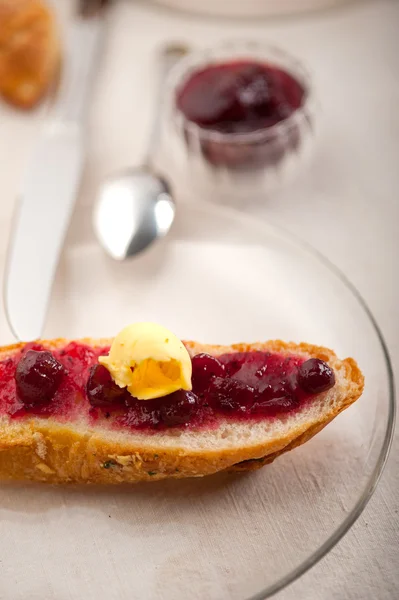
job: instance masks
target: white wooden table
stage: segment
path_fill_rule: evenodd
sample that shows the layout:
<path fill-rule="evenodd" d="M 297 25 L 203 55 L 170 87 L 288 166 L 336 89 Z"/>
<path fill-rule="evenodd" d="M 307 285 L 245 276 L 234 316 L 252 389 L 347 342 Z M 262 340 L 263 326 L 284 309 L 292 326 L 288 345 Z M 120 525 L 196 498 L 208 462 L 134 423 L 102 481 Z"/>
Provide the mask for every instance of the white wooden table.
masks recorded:
<path fill-rule="evenodd" d="M 91 119 L 90 154 L 80 203 L 91 203 L 95 186 L 107 173 L 140 159 L 151 115 L 153 53 L 158 43 L 173 38 L 200 45 L 236 35 L 269 40 L 297 54 L 314 72 L 323 109 L 323 131 L 312 167 L 290 186 L 266 201 L 263 206 L 247 208 L 265 218 L 270 217 L 308 240 L 338 265 L 355 284 L 370 306 L 387 340 L 399 380 L 399 293 L 397 264 L 399 249 L 399 44 L 399 2 L 386 0 L 353 3 L 348 8 L 282 20 L 259 21 L 207 20 L 157 8 L 149 2 L 118 2 L 110 15 L 109 32 L 104 60 L 95 90 Z M 326 558 L 298 581 L 276 596 L 281 600 L 317 599 L 380 600 L 398 598 L 399 591 L 399 431 L 394 442 L 389 462 L 376 493 L 355 526 Z M 23 115 L 2 105 L 0 111 L 0 279 L 3 274 L 5 252 L 14 202 L 23 170 L 44 114 L 43 108 L 31 115 Z M 13 340 L 2 310 L 0 316 L 0 344 Z M 70 0 L 55 0 L 65 27 L 71 10 Z"/>

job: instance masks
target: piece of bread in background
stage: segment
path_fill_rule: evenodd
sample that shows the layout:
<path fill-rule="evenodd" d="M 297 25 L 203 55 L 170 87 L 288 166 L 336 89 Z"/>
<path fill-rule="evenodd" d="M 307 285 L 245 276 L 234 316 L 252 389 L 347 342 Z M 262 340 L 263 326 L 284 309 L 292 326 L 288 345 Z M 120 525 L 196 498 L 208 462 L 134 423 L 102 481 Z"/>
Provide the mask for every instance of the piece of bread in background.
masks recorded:
<path fill-rule="evenodd" d="M 57 25 L 53 13 L 43 0 L 0 0 L 0 94 L 10 103 L 20 108 L 28 109 L 34 107 L 44 96 L 58 76 L 60 61 L 60 45 Z"/>

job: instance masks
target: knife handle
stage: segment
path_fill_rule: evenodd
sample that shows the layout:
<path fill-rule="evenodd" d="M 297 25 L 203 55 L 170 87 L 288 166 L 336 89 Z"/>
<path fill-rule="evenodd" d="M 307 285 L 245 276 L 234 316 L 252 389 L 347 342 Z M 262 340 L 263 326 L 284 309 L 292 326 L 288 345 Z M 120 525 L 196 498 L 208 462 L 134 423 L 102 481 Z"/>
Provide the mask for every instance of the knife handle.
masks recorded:
<path fill-rule="evenodd" d="M 95 68 L 101 45 L 104 20 L 100 17 L 92 17 L 88 19 L 80 19 L 73 27 L 68 40 L 65 59 L 65 70 L 53 111 L 53 120 L 64 125 L 80 125 L 84 123 L 89 102 Z"/>

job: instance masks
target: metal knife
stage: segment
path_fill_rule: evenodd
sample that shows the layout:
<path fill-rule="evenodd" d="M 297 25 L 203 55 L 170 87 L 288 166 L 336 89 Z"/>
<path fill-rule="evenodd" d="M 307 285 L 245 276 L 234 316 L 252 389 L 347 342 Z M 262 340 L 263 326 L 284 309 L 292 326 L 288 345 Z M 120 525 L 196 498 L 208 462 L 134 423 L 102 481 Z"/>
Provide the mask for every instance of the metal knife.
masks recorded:
<path fill-rule="evenodd" d="M 60 254 L 80 184 L 85 158 L 85 117 L 93 76 L 99 53 L 104 24 L 103 15 L 104 0 L 79 0 L 78 15 L 72 26 L 66 48 L 64 76 L 51 115 L 40 136 L 23 183 L 8 252 L 5 280 L 4 298 L 6 313 L 11 330 L 19 340 L 27 341 L 36 339 L 41 336 L 47 312 L 53 282 Z"/>

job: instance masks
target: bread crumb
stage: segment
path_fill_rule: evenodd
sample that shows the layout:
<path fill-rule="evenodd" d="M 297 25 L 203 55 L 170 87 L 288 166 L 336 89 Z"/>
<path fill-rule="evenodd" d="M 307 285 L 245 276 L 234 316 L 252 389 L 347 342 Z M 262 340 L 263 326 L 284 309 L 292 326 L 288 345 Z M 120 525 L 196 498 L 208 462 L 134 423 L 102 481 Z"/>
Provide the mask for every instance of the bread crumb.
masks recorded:
<path fill-rule="evenodd" d="M 39 463 L 35 466 L 44 473 L 47 474 L 53 474 L 56 472 L 44 463 Z"/>
<path fill-rule="evenodd" d="M 36 454 L 43 460 L 45 460 L 47 453 L 47 449 L 44 437 L 40 432 L 36 432 L 33 434 L 33 438 L 36 444 Z"/>
<path fill-rule="evenodd" d="M 115 459 L 117 463 L 123 466 L 127 466 L 131 465 L 133 461 L 132 456 L 114 456 Z"/>

